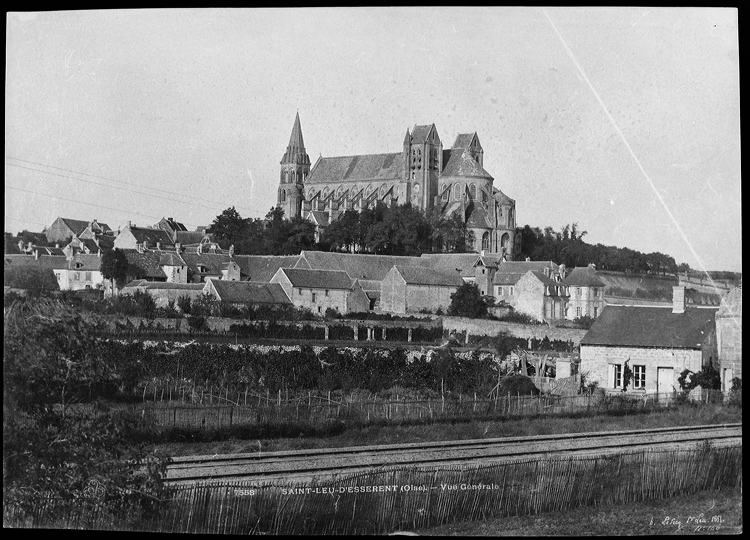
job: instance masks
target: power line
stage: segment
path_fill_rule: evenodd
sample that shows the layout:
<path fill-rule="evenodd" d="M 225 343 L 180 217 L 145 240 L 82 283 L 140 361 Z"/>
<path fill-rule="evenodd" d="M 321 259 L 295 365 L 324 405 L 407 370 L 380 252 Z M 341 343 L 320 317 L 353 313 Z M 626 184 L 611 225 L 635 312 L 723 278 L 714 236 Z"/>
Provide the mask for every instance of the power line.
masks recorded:
<path fill-rule="evenodd" d="M 120 209 L 113 208 L 105 206 L 67 198 L 46 194 L 24 189 L 6 185 L 6 189 L 12 189 L 18 191 L 66 201 L 91 206 L 113 211 L 126 213 L 127 211 Z M 129 213 L 153 219 L 159 219 L 154 216 L 141 214 L 136 212 L 129 212 Z"/>
<path fill-rule="evenodd" d="M 11 159 L 22 162 L 50 168 L 85 176 L 96 178 L 129 186 L 134 185 L 147 189 L 160 192 L 171 195 L 172 197 L 177 196 L 194 200 L 195 198 L 179 193 L 134 183 L 130 183 L 117 180 L 110 178 L 50 165 L 42 163 L 10 156 L 6 156 L 7 159 Z M 212 203 L 224 208 L 225 203 L 208 199 L 201 199 L 207 202 Z M 257 212 L 248 207 L 235 205 L 229 205 L 226 207 L 233 206 L 253 212 Z M 9 165 L 20 166 L 5 162 Z M 145 194 L 149 196 L 157 196 L 150 194 Z M 41 170 L 38 172 L 47 172 Z M 174 198 L 168 199 L 174 201 Z M 72 178 L 68 176 L 63 177 Z M 73 178 L 77 180 L 81 179 Z"/>
<path fill-rule="evenodd" d="M 215 211 L 216 207 L 211 207 L 197 203 L 176 200 L 173 198 L 169 198 L 158 195 L 146 193 L 140 191 L 113 186 L 74 177 L 51 172 L 6 162 L 6 164 L 11 166 L 55 176 L 66 178 L 107 188 L 117 189 L 160 199 L 167 200 L 171 202 L 201 206 L 210 210 Z"/>

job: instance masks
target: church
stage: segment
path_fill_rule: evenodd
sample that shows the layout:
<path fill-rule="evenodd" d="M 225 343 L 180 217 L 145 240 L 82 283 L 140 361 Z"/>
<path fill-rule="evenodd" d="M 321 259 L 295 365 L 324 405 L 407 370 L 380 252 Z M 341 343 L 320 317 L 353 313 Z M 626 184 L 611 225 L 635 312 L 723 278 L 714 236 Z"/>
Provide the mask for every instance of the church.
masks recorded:
<path fill-rule="evenodd" d="M 437 210 L 447 218 L 456 212 L 462 218 L 473 235 L 473 249 L 478 252 L 497 253 L 510 261 L 520 247 L 515 230 L 515 202 L 494 185 L 494 179 L 483 167 L 484 152 L 476 132 L 458 135 L 450 149 L 445 149 L 434 124 L 415 126 L 410 132 L 407 128 L 401 152 L 337 157 L 319 157 L 313 167 L 305 149 L 300 120 L 297 113 L 287 149 L 282 158 L 277 203 L 287 218 L 300 217 L 309 219 L 323 229 L 345 211 L 375 207 L 378 201 L 389 206 L 409 203 L 424 212 Z"/>

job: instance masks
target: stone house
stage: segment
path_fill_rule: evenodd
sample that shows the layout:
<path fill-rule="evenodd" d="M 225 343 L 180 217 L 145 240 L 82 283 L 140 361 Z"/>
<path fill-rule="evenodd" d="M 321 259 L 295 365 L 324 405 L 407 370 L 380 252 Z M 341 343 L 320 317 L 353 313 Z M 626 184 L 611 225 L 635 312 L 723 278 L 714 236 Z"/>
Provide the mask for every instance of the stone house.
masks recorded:
<path fill-rule="evenodd" d="M 313 313 L 323 315 L 328 308 L 334 309 L 343 314 L 351 312 L 364 312 L 369 309 L 370 301 L 360 285 L 358 280 L 350 278 L 348 274 L 342 271 L 312 270 L 297 268 L 280 268 L 272 278 L 270 282 L 280 284 L 289 298 L 296 307 L 310 309 Z"/>
<path fill-rule="evenodd" d="M 77 253 L 67 260 L 67 268 L 57 268 L 53 270 L 58 281 L 59 286 L 61 290 L 71 290 L 94 289 L 104 288 L 104 279 L 101 272 L 101 256 L 98 254 L 93 254 Z"/>
<path fill-rule="evenodd" d="M 451 295 L 466 282 L 458 274 L 447 273 L 425 268 L 395 265 L 381 283 L 380 306 L 380 311 L 403 314 L 409 312 L 418 312 L 425 311 L 434 312 L 438 310 L 447 311 L 451 303 Z"/>
<path fill-rule="evenodd" d="M 568 298 L 566 288 L 559 279 L 559 274 L 549 274 L 554 277 L 549 277 L 546 273 L 535 270 L 529 270 L 516 281 L 515 285 L 510 285 L 513 299 L 512 305 L 517 313 L 525 314 L 539 321 L 562 320 L 565 316 L 565 310 Z"/>
<path fill-rule="evenodd" d="M 202 297 L 205 286 L 204 284 L 182 283 L 156 282 L 140 279 L 129 282 L 122 290 L 122 294 L 134 294 L 137 289 L 148 294 L 154 298 L 156 307 L 160 308 L 167 307 L 171 301 L 175 309 L 179 309 L 178 300 L 181 297 L 187 297 L 194 301 Z"/>
<path fill-rule="evenodd" d="M 123 250 L 128 262 L 127 281 L 142 279 L 149 281 L 155 281 L 175 283 L 188 283 L 188 266 L 182 257 L 174 251 L 149 251 Z"/>
<path fill-rule="evenodd" d="M 280 283 L 271 283 L 240 281 L 225 281 L 210 278 L 206 282 L 203 289 L 203 294 L 215 301 L 227 303 L 238 306 L 267 305 L 282 305 L 293 306 L 292 302 Z"/>
<path fill-rule="evenodd" d="M 741 285 L 733 288 L 722 297 L 720 306 L 716 315 L 716 327 L 719 367 L 723 391 L 729 391 L 732 386 L 732 378 L 742 379 L 742 289 Z"/>
<path fill-rule="evenodd" d="M 127 225 L 115 238 L 113 247 L 123 250 L 136 250 L 143 252 L 149 249 L 165 250 L 169 249 L 173 250 L 175 249 L 173 241 L 169 233 L 163 229 L 134 227 L 129 220 Z"/>
<path fill-rule="evenodd" d="M 185 262 L 189 269 L 190 281 L 194 283 L 201 283 L 205 282 L 209 279 L 219 279 L 227 281 L 240 281 L 242 278 L 242 271 L 240 266 L 233 255 L 228 254 L 206 253 L 191 253 L 185 252 L 180 255 Z"/>
<path fill-rule="evenodd" d="M 605 306 L 604 297 L 605 283 L 596 276 L 594 264 L 590 264 L 586 267 L 576 267 L 562 281 L 563 285 L 568 288 L 569 296 L 568 304 L 565 313 L 565 318 L 571 320 L 584 316 L 597 318 Z"/>
<path fill-rule="evenodd" d="M 717 357 L 715 316 L 717 309 L 685 307 L 684 287 L 674 287 L 672 307 L 633 306 L 607 305 L 580 342 L 581 371 L 588 374 L 587 380 L 598 384 L 607 391 L 622 391 L 626 363 L 632 372 L 632 379 L 627 388 L 627 392 L 636 393 L 654 392 L 669 393 L 680 389 L 678 378 L 685 368 L 695 373 Z"/>
<path fill-rule="evenodd" d="M 44 230 L 44 234 L 49 242 L 62 242 L 74 237 L 78 237 L 89 238 L 101 234 L 108 234 L 112 232 L 108 224 L 98 223 L 96 219 L 91 222 L 58 217 L 53 222 L 49 227 Z"/>

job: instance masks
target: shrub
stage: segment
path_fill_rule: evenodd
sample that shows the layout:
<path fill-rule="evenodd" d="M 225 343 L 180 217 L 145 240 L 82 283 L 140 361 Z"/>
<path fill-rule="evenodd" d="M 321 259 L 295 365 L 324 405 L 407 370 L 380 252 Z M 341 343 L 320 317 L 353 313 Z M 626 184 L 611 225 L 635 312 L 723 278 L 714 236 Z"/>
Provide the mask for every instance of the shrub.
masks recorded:
<path fill-rule="evenodd" d="M 585 329 L 590 329 L 593 324 L 596 320 L 594 318 L 587 315 L 584 315 L 575 319 L 574 319 L 573 323 L 580 328 Z"/>
<path fill-rule="evenodd" d="M 188 295 L 183 295 L 177 298 L 177 305 L 178 309 L 184 313 L 185 315 L 189 315 L 191 312 L 191 299 Z"/>
<path fill-rule="evenodd" d="M 448 315 L 475 318 L 482 318 L 487 316 L 487 305 L 482 296 L 476 284 L 470 283 L 463 283 L 451 296 L 451 304 L 448 310 Z"/>

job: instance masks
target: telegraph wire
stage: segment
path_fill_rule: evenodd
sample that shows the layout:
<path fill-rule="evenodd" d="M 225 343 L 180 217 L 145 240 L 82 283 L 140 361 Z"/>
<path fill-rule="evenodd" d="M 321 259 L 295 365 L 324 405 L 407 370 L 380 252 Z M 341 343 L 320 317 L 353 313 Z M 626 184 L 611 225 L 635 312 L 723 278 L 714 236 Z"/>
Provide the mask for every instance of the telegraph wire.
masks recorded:
<path fill-rule="evenodd" d="M 21 162 L 59 170 L 76 174 L 96 178 L 129 186 L 134 185 L 143 188 L 171 195 L 172 197 L 177 196 L 190 199 L 194 198 L 183 194 L 133 183 L 133 184 L 115 179 L 74 170 L 23 159 L 10 156 L 6 156 L 6 158 Z M 208 199 L 201 199 L 207 202 L 211 203 L 223 208 L 225 203 Z M 237 208 L 241 208 L 254 213 L 258 213 L 249 207 L 236 205 L 228 205 Z M 21 166 L 6 162 L 6 164 L 18 167 Z M 74 178 L 66 175 L 56 175 L 69 178 Z M 47 172 L 47 174 L 55 174 L 40 170 L 38 172 Z M 175 201 L 171 197 L 169 201 Z M 145 194 L 151 196 L 157 196 L 150 194 Z M 37 169 L 29 169 L 32 170 L 39 170 Z"/>

